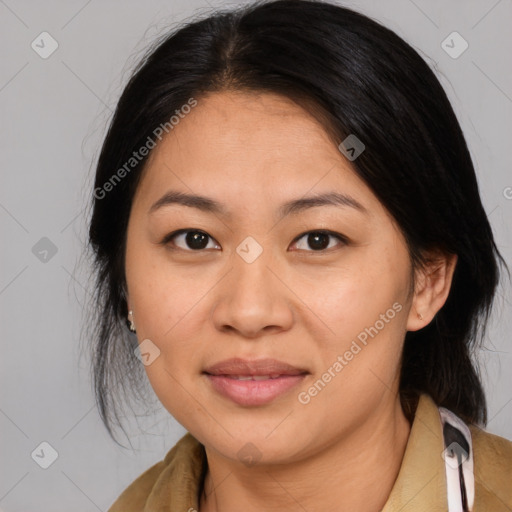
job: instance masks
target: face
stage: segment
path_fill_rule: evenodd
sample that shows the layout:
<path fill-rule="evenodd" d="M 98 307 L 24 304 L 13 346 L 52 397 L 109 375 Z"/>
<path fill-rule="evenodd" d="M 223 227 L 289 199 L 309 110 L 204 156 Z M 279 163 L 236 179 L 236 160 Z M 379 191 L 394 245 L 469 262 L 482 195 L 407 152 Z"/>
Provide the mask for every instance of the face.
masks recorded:
<path fill-rule="evenodd" d="M 381 410 L 381 404 L 397 397 L 400 354 L 411 310 L 411 266 L 406 244 L 397 226 L 370 189 L 357 176 L 348 161 L 316 120 L 290 100 L 274 94 L 223 93 L 205 96 L 154 149 L 135 196 L 129 220 L 125 261 L 128 298 L 139 340 L 148 354 L 145 368 L 152 387 L 167 410 L 205 446 L 235 461 L 254 444 L 262 461 L 279 462 L 302 459 L 347 436 Z M 161 197 L 171 193 L 191 194 L 208 197 L 207 201 L 185 204 Z M 214 370 L 212 366 L 235 357 L 239 362 Z M 304 201 L 320 195 L 330 195 L 331 201 Z M 267 365 L 265 358 L 281 362 Z"/>

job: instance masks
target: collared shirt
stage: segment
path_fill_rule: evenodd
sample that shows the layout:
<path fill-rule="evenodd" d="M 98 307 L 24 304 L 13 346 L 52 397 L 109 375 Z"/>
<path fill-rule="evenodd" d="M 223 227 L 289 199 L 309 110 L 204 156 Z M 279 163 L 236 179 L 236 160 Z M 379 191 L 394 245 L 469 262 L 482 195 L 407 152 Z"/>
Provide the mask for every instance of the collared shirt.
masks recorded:
<path fill-rule="evenodd" d="M 448 510 L 445 460 L 443 454 L 445 447 L 439 409 L 428 395 L 421 395 L 418 403 L 400 470 L 388 499 L 381 512 L 444 512 Z M 199 511 L 199 493 L 203 483 L 203 466 L 206 462 L 205 448 L 188 432 L 167 454 L 164 459 L 147 470 L 126 489 L 107 512 L 190 512 Z M 472 512 L 512 512 L 512 442 L 484 431 L 474 426 L 470 426 L 473 447 L 475 500 Z"/>

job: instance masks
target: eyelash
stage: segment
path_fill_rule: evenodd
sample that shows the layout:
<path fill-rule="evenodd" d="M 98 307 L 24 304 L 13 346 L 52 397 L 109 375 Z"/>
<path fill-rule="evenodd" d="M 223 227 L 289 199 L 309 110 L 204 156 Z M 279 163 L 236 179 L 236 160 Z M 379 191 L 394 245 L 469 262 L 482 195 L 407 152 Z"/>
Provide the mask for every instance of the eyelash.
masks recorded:
<path fill-rule="evenodd" d="M 293 242 L 295 244 L 303 237 L 310 234 L 318 234 L 327 235 L 331 237 L 336 238 L 344 245 L 348 244 L 348 239 L 341 234 L 326 230 L 318 229 L 320 230 L 313 230 L 307 231 L 296 237 Z M 206 235 L 211 240 L 215 240 L 215 239 L 202 230 L 196 229 L 180 229 L 165 236 L 160 244 L 168 246 L 172 239 L 182 234 L 193 233 L 200 233 Z M 186 252 L 203 252 L 207 249 L 184 249 L 180 247 L 171 247 L 174 249 L 182 250 Z M 332 246 L 331 248 L 316 250 L 305 250 L 306 252 L 317 253 L 323 253 L 333 250 Z M 304 248 L 299 250 L 304 251 Z"/>

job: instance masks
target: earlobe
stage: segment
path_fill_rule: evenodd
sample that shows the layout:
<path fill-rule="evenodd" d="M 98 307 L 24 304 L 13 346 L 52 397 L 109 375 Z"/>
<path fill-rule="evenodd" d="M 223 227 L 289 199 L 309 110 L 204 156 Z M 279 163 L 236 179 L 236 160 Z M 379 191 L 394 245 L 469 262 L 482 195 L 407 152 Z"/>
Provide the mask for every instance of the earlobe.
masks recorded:
<path fill-rule="evenodd" d="M 437 313 L 444 305 L 448 297 L 450 291 L 457 260 L 457 255 L 441 253 L 438 252 L 431 255 L 423 268 L 417 270 L 415 277 L 415 289 L 407 323 L 407 331 L 417 331 L 429 324 Z"/>
<path fill-rule="evenodd" d="M 136 331 L 133 315 L 133 311 L 130 309 L 128 312 L 127 319 L 128 323 L 128 327 L 131 332 L 135 333 Z"/>

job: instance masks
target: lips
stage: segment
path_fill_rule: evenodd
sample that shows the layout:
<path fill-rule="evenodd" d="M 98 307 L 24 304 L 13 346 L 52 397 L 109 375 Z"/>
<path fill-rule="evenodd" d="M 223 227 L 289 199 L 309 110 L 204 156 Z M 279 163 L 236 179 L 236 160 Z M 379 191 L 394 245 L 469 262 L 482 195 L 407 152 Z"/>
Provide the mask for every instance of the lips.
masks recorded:
<path fill-rule="evenodd" d="M 236 377 L 263 377 L 276 378 L 282 375 L 298 375 L 308 373 L 306 369 L 296 367 L 284 362 L 274 359 L 245 360 L 240 358 L 234 358 L 219 362 L 205 369 L 205 373 L 212 375 L 222 375 Z"/>
<path fill-rule="evenodd" d="M 241 406 L 260 406 L 272 402 L 275 398 L 288 392 L 299 384 L 309 372 L 308 371 L 274 359 L 267 359 L 257 360 L 229 359 L 210 366 L 204 371 L 214 391 Z"/>

